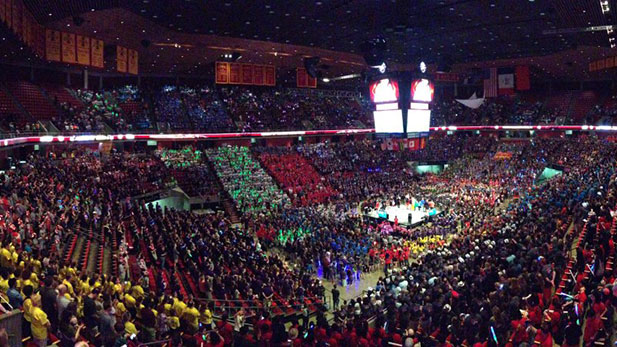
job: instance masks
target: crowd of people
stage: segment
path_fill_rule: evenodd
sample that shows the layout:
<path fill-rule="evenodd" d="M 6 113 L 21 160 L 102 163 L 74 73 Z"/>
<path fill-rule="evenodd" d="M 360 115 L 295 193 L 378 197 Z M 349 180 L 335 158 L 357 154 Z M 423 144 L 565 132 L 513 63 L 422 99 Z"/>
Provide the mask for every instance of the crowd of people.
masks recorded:
<path fill-rule="evenodd" d="M 24 310 L 24 331 L 37 346 L 58 339 L 63 346 L 85 340 L 94 345 L 133 345 L 161 340 L 170 345 L 348 345 L 381 346 L 391 342 L 409 346 L 515 346 L 538 345 L 587 346 L 611 340 L 617 287 L 614 267 L 617 207 L 616 145 L 603 139 L 576 137 L 501 142 L 492 137 L 456 135 L 430 140 L 422 151 L 392 151 L 371 140 L 300 145 L 288 148 L 257 148 L 222 146 L 202 151 L 191 146 L 178 150 L 162 149 L 153 154 L 72 152 L 32 156 L 0 178 L 0 229 L 0 288 L 8 303 Z M 133 197 L 173 187 L 174 170 L 187 170 L 204 165 L 204 176 L 216 176 L 243 216 L 240 225 L 233 225 L 224 212 L 201 214 L 146 205 Z M 414 196 L 432 202 L 443 211 L 424 224 L 408 228 L 362 215 L 365 206 L 406 204 Z M 323 281 L 344 287 L 366 279 L 365 273 L 383 272 L 363 296 L 341 301 L 334 286 L 330 302 Z M 91 241 L 112 252 L 111 266 L 101 266 L 103 273 L 82 265 Z M 449 162 L 443 173 L 419 175 L 409 162 L 429 159 Z M 539 185 L 538 178 L 546 166 L 560 167 L 561 174 Z M 196 176 L 189 176 L 194 185 L 211 185 Z"/>
<path fill-rule="evenodd" d="M 250 88 L 221 88 L 222 100 L 241 131 L 278 130 L 319 129 L 358 128 L 368 127 L 372 121 L 370 110 L 365 103 L 360 102 L 358 97 L 340 96 L 330 96 L 304 93 L 291 89 L 251 89 Z"/>
<path fill-rule="evenodd" d="M 444 99 L 434 103 L 432 107 L 431 122 L 431 126 L 462 125 L 475 125 L 512 124 L 521 125 L 566 123 L 568 118 L 557 110 L 549 108 L 542 102 L 527 102 L 522 100 L 500 99 L 495 100 L 491 99 L 485 99 L 484 103 L 478 108 L 470 108 L 453 99 Z"/>

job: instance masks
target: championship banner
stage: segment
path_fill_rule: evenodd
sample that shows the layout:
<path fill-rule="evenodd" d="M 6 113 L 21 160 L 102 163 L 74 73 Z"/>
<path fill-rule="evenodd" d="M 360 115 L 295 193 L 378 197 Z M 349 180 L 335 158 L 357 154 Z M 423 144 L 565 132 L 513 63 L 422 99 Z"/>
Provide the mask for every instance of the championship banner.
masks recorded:
<path fill-rule="evenodd" d="M 242 82 L 241 75 L 241 65 L 237 63 L 230 63 L 229 66 L 229 83 L 232 84 L 239 84 Z"/>
<path fill-rule="evenodd" d="M 0 0 L 0 21 L 6 23 L 6 0 Z"/>
<path fill-rule="evenodd" d="M 14 0 L 3 0 L 5 1 L 4 6 L 5 4 L 5 22 L 8 28 L 9 26 L 9 29 L 12 25 L 12 1 Z"/>
<path fill-rule="evenodd" d="M 612 68 L 615 66 L 614 63 L 614 57 L 610 57 L 605 59 L 605 69 Z"/>
<path fill-rule="evenodd" d="M 605 60 L 602 59 L 602 60 L 597 61 L 596 64 L 598 70 L 602 70 L 605 69 Z"/>
<path fill-rule="evenodd" d="M 128 53 L 129 53 L 128 58 L 128 71 L 130 74 L 137 75 L 138 73 L 138 52 L 135 50 L 129 50 Z"/>
<path fill-rule="evenodd" d="M 260 65 L 253 65 L 253 80 L 252 84 L 257 85 L 263 85 L 265 84 L 264 75 L 264 66 Z"/>
<path fill-rule="evenodd" d="M 230 71 L 229 63 L 225 62 L 216 62 L 215 65 L 215 83 L 220 84 L 228 84 L 229 82 L 229 77 Z"/>
<path fill-rule="evenodd" d="M 90 40 L 91 46 L 91 64 L 93 67 L 102 68 L 104 67 L 104 44 L 102 40 L 92 39 Z"/>
<path fill-rule="evenodd" d="M 31 47 L 32 47 L 31 42 L 31 26 L 32 21 L 29 14 L 26 10 L 22 10 L 22 39 L 26 46 Z"/>
<path fill-rule="evenodd" d="M 55 30 L 47 29 L 46 32 L 45 49 L 46 55 L 46 59 L 50 61 L 54 61 L 59 62 L 61 61 L 61 36 L 60 32 Z"/>
<path fill-rule="evenodd" d="M 270 86 L 275 86 L 276 84 L 276 74 L 275 67 L 271 66 L 266 66 L 264 71 L 265 79 L 265 85 Z"/>
<path fill-rule="evenodd" d="M 243 64 L 241 65 L 242 71 L 242 84 L 252 84 L 253 82 L 253 78 L 252 74 L 253 70 L 253 66 L 249 64 Z"/>
<path fill-rule="evenodd" d="M 91 65 L 90 52 L 90 38 L 84 36 L 78 35 L 76 36 L 77 44 L 77 63 L 83 65 Z"/>
<path fill-rule="evenodd" d="M 317 79 L 307 75 L 307 87 L 312 88 L 316 88 L 317 86 Z"/>
<path fill-rule="evenodd" d="M 12 29 L 18 37 L 21 37 L 21 28 L 22 30 L 21 23 L 22 16 L 21 11 L 22 5 L 19 0 L 13 0 L 12 3 L 12 23 L 11 27 Z"/>
<path fill-rule="evenodd" d="M 62 62 L 75 64 L 76 62 L 76 34 L 63 32 L 62 35 Z"/>
<path fill-rule="evenodd" d="M 458 82 L 460 76 L 456 73 L 454 73 L 436 72 L 433 77 L 434 81 L 439 82 Z"/>
<path fill-rule="evenodd" d="M 306 88 L 308 85 L 308 79 L 307 81 L 308 75 L 305 69 L 303 68 L 297 68 L 296 78 L 297 82 L 297 87 L 300 88 Z"/>
<path fill-rule="evenodd" d="M 128 60 L 127 53 L 127 48 L 119 46 L 118 45 L 116 51 L 117 55 L 116 59 L 117 67 L 117 71 L 119 72 L 126 73 L 127 71 L 127 58 Z"/>
<path fill-rule="evenodd" d="M 37 23 L 35 23 L 33 27 L 34 31 L 33 35 L 34 43 L 34 50 L 36 55 L 41 58 L 45 57 L 46 47 L 46 32 L 45 28 Z"/>

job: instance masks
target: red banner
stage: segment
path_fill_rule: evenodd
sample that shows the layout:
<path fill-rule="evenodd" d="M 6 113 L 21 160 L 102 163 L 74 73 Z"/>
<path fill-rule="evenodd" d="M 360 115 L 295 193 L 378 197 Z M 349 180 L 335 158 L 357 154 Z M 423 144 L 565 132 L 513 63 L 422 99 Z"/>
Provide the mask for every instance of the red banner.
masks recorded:
<path fill-rule="evenodd" d="M 458 82 L 460 76 L 456 73 L 452 73 L 438 72 L 434 74 L 434 81 L 439 82 Z"/>
<path fill-rule="evenodd" d="M 41 58 L 45 57 L 46 47 L 46 32 L 45 28 L 37 23 L 33 26 L 34 32 L 34 46 L 35 44 L 34 50 L 36 55 Z"/>
<path fill-rule="evenodd" d="M 242 69 L 242 84 L 252 84 L 253 82 L 253 78 L 252 74 L 253 70 L 253 66 L 249 64 L 243 64 L 241 65 Z"/>
<path fill-rule="evenodd" d="M 12 25 L 12 4 L 13 0 L 5 0 L 5 21 L 8 28 L 9 26 L 9 29 Z"/>
<path fill-rule="evenodd" d="M 297 83 L 297 87 L 300 88 L 306 88 L 308 85 L 308 74 L 307 74 L 305 69 L 303 68 L 297 68 L 296 77 Z"/>
<path fill-rule="evenodd" d="M 68 33 L 62 32 L 62 62 L 75 64 L 74 63 L 78 62 L 76 60 L 76 35 L 72 33 Z"/>
<path fill-rule="evenodd" d="M 241 74 L 242 72 L 241 65 L 237 63 L 230 63 L 229 66 L 229 71 L 230 69 L 229 76 L 229 83 L 232 84 L 240 84 L 242 81 Z"/>
<path fill-rule="evenodd" d="M 30 15 L 25 9 L 25 6 L 22 12 L 22 39 L 26 46 L 31 47 L 32 47 L 31 38 L 31 29 L 32 21 Z"/>
<path fill-rule="evenodd" d="M 77 63 L 83 65 L 91 65 L 90 52 L 90 38 L 80 35 L 76 35 L 77 47 Z"/>
<path fill-rule="evenodd" d="M 119 72 L 126 73 L 127 71 L 127 59 L 128 61 L 127 52 L 127 48 L 121 46 L 117 46 L 117 55 L 116 59 L 117 65 L 117 71 Z"/>
<path fill-rule="evenodd" d="M 104 44 L 102 40 L 92 39 L 90 40 L 91 46 L 91 64 L 93 67 L 102 68 L 104 67 Z"/>
<path fill-rule="evenodd" d="M 265 85 L 270 86 L 275 86 L 276 84 L 276 71 L 274 66 L 266 66 L 265 69 Z"/>
<path fill-rule="evenodd" d="M 605 68 L 613 68 L 615 66 L 614 63 L 614 57 L 610 57 L 605 59 Z"/>
<path fill-rule="evenodd" d="M 252 84 L 257 85 L 263 85 L 265 84 L 264 75 L 264 66 L 260 65 L 253 65 L 253 80 Z"/>
<path fill-rule="evenodd" d="M 0 21 L 6 23 L 6 0 L 0 0 Z"/>
<path fill-rule="evenodd" d="M 22 23 L 22 14 L 21 10 L 22 6 L 20 0 L 13 0 L 12 3 L 12 23 L 11 27 L 17 36 L 21 38 Z"/>
<path fill-rule="evenodd" d="M 138 60 L 139 62 L 138 56 L 138 52 L 135 50 L 128 50 L 128 71 L 130 74 L 137 75 L 138 73 Z"/>
<path fill-rule="evenodd" d="M 216 62 L 215 65 L 215 82 L 218 84 L 227 84 L 229 83 L 229 79 L 230 71 L 229 63 L 225 62 Z"/>
<path fill-rule="evenodd" d="M 597 61 L 596 64 L 598 70 L 602 70 L 605 69 L 605 60 L 602 59 L 602 60 Z"/>
<path fill-rule="evenodd" d="M 530 75 L 529 66 L 516 66 L 515 70 L 516 88 L 518 90 L 529 90 L 530 88 Z"/>
<path fill-rule="evenodd" d="M 52 61 L 61 62 L 61 33 L 58 31 L 47 29 L 46 32 L 46 40 L 45 44 L 46 58 L 47 60 Z"/>

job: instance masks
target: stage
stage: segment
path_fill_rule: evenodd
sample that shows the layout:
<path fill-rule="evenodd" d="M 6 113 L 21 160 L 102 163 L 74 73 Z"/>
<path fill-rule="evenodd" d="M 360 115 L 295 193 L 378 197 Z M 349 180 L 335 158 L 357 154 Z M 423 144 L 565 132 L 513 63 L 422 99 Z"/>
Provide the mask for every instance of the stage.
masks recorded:
<path fill-rule="evenodd" d="M 385 219 L 387 213 L 387 221 L 394 222 L 396 217 L 398 219 L 398 223 L 403 226 L 414 225 L 422 222 L 430 215 L 435 215 L 439 213 L 439 211 L 432 209 L 428 209 L 424 210 L 420 209 L 412 210 L 403 204 L 399 206 L 388 206 L 384 209 L 377 210 L 371 209 L 366 215 L 369 217 L 377 219 Z"/>

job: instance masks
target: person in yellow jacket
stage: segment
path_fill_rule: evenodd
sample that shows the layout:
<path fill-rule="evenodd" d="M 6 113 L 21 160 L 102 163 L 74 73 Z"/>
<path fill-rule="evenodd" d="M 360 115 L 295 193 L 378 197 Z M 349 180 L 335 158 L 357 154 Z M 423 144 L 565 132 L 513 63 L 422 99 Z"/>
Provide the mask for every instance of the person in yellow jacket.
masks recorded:
<path fill-rule="evenodd" d="M 198 329 L 199 328 L 199 324 L 200 312 L 195 306 L 193 302 L 190 302 L 188 306 L 184 309 L 182 318 L 184 318 L 194 329 Z"/>
<path fill-rule="evenodd" d="M 31 327 L 33 340 L 36 345 L 42 347 L 46 347 L 47 345 L 48 330 L 50 327 L 50 322 L 46 313 L 40 308 L 41 304 L 41 297 L 38 293 L 32 296 L 31 323 Z"/>
<path fill-rule="evenodd" d="M 30 331 L 32 319 L 32 312 L 33 304 L 32 299 L 33 289 L 31 285 L 27 285 L 23 287 L 22 293 L 24 298 L 23 305 L 23 315 L 24 319 L 22 327 L 22 336 L 30 336 Z"/>

